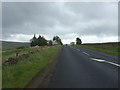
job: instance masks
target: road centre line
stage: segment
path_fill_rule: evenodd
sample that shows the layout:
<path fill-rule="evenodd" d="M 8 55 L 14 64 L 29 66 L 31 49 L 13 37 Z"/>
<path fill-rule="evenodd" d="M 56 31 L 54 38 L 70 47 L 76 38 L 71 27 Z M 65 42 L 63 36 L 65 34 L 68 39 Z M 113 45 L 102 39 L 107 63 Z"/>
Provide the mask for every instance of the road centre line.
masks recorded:
<path fill-rule="evenodd" d="M 95 61 L 108 63 L 116 66 L 120 67 L 120 65 L 115 63 L 104 60 L 101 59 L 89 58 Z"/>
<path fill-rule="evenodd" d="M 85 54 L 89 56 L 89 54 L 85 52 L 82 52 Z"/>

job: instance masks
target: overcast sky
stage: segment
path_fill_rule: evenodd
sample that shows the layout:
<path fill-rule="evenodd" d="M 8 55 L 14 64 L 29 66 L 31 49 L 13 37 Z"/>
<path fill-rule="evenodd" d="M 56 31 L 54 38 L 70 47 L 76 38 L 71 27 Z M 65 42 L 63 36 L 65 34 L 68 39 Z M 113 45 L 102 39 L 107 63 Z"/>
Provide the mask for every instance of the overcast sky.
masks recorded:
<path fill-rule="evenodd" d="M 43 36 L 48 40 L 52 40 L 53 36 L 57 35 L 61 38 L 63 43 L 66 43 L 75 42 L 76 37 L 80 37 L 81 38 L 83 43 L 90 43 L 113 42 L 118 41 L 118 3 L 116 2 L 66 2 L 17 2 L 16 3 L 12 2 L 3 2 L 2 5 L 2 40 L 10 41 L 29 42 L 29 41 L 33 36 L 35 33 L 37 37 L 39 34 Z"/>

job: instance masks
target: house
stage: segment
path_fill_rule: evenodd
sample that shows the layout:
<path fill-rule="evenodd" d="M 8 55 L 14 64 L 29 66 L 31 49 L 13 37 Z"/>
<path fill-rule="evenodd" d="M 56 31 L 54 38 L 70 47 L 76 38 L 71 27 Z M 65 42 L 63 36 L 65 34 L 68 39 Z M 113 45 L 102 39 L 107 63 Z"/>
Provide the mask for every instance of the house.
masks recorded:
<path fill-rule="evenodd" d="M 74 45 L 75 43 L 76 42 L 71 42 L 70 45 Z"/>
<path fill-rule="evenodd" d="M 51 40 L 47 40 L 47 44 L 48 46 Z"/>
<path fill-rule="evenodd" d="M 53 40 L 52 43 L 52 45 L 57 45 L 59 43 L 55 40 Z"/>

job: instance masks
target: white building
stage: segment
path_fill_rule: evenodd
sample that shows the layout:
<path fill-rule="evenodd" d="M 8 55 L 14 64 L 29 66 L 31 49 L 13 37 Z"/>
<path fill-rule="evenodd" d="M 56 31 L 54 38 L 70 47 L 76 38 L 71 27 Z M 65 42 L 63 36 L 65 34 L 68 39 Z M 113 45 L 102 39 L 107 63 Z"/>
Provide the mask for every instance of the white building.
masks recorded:
<path fill-rule="evenodd" d="M 70 45 L 74 45 L 75 43 L 76 42 L 71 42 Z"/>
<path fill-rule="evenodd" d="M 55 39 L 53 42 L 52 40 L 52 45 L 57 45 L 58 43 Z"/>

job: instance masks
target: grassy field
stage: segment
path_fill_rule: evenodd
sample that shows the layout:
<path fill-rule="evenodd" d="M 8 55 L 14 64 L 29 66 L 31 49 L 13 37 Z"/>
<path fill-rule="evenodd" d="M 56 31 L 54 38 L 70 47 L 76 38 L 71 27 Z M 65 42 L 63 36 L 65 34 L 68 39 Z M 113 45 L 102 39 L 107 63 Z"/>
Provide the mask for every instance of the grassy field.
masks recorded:
<path fill-rule="evenodd" d="M 29 47 L 30 45 L 30 43 L 17 42 L 12 42 L 4 41 L 0 41 L 1 44 L 2 42 L 2 50 L 11 49 L 21 47 Z"/>
<path fill-rule="evenodd" d="M 119 43 L 98 43 L 96 44 L 87 44 L 77 45 L 75 46 L 79 46 L 90 49 L 102 52 L 113 55 L 118 56 L 120 56 L 120 45 L 117 44 Z"/>
<path fill-rule="evenodd" d="M 38 49 L 41 51 L 35 54 L 32 54 L 31 56 L 24 60 L 17 63 L 18 64 L 5 66 L 4 65 L 2 73 L 3 77 L 2 79 L 3 83 L 2 81 L 3 86 L 1 87 L 6 88 L 23 88 L 37 73 L 45 68 L 49 64 L 53 61 L 54 56 L 56 56 L 56 55 L 60 49 L 62 47 L 60 46 L 55 46 L 47 47 L 48 46 L 44 47 L 40 48 L 42 47 L 32 48 L 26 49 L 24 51 L 24 48 L 22 52 L 22 49 L 20 52 L 22 53 L 29 50 L 30 49 L 30 50 L 33 49 Z M 10 50 L 2 52 L 4 53 L 3 58 L 8 57 L 9 57 L 10 54 L 11 56 L 14 55 L 15 51 L 16 50 L 11 51 L 13 50 L 9 51 Z"/>

